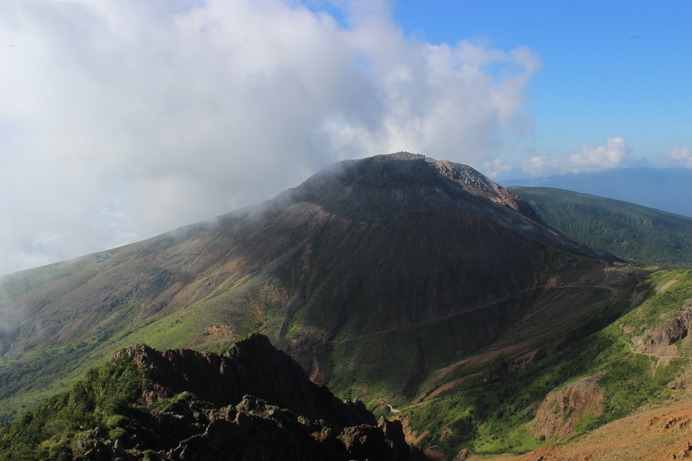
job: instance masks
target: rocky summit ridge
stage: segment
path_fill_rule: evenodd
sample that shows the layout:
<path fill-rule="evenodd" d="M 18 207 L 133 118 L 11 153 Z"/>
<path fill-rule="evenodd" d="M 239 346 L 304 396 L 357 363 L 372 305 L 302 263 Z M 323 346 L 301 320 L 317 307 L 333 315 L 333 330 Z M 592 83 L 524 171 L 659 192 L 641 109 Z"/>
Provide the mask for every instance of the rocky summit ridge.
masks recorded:
<path fill-rule="evenodd" d="M 298 364 L 283 352 L 273 347 L 266 336 L 255 334 L 237 343 L 221 354 L 194 351 L 189 349 L 159 351 L 142 344 L 131 347 L 117 354 L 116 357 L 123 355 L 134 361 L 146 384 L 141 397 L 149 405 L 185 392 L 193 394 L 196 398 L 210 403 L 218 407 L 239 404 L 246 394 L 262 399 L 310 418 L 327 420 L 336 429 L 363 424 L 376 425 L 375 417 L 358 401 L 343 401 L 335 397 L 327 387 L 318 385 L 310 381 Z"/>
<path fill-rule="evenodd" d="M 404 152 L 384 154 L 357 160 L 348 160 L 326 167 L 297 187 L 287 191 L 275 199 L 270 207 L 284 208 L 307 203 L 319 206 L 324 212 L 359 220 L 379 220 L 419 214 L 444 213 L 463 213 L 475 218 L 483 218 L 522 234 L 526 237 L 550 243 L 564 249 L 602 258 L 613 258 L 605 253 L 596 251 L 568 239 L 545 224 L 529 204 L 517 195 L 499 185 L 468 165 L 433 159 L 423 155 Z"/>
<path fill-rule="evenodd" d="M 465 210 L 488 213 L 487 207 L 490 203 L 512 209 L 537 222 L 542 221 L 521 198 L 505 189 L 469 166 L 452 162 L 436 160 L 422 155 L 401 152 L 393 154 L 386 154 L 355 160 L 348 160 L 330 166 L 320 171 L 296 188 L 290 190 L 280 196 L 293 201 L 309 201 L 335 211 L 363 217 L 376 216 L 380 218 L 402 214 L 440 210 Z M 282 205 L 286 202 L 279 200 Z"/>
<path fill-rule="evenodd" d="M 201 353 L 189 350 L 157 351 L 145 345 L 136 345 L 117 353 L 109 364 L 91 372 L 67 393 L 56 397 L 14 424 L 0 435 L 0 459 L 79 459 L 99 461 L 170 460 L 345 460 L 385 459 L 402 461 L 424 459 L 421 453 L 405 444 L 401 422 L 382 419 L 378 422 L 360 401 L 340 401 L 326 387 L 313 384 L 292 359 L 272 346 L 264 335 L 252 335 L 221 354 Z"/>

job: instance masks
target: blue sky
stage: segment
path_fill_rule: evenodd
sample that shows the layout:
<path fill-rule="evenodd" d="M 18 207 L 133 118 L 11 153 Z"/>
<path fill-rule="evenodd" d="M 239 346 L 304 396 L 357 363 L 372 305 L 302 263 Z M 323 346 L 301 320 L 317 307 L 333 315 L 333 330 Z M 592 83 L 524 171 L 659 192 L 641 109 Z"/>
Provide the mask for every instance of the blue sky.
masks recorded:
<path fill-rule="evenodd" d="M 494 179 L 599 171 L 637 165 L 692 168 L 692 27 L 692 1 L 550 1 L 216 0 L 2 0 L 0 8 L 0 274 L 123 245 L 270 198 L 335 161 L 403 150 L 470 165 Z"/>
<path fill-rule="evenodd" d="M 607 137 L 621 136 L 626 139 L 635 156 L 649 158 L 651 163 L 662 166 L 660 158 L 676 147 L 692 144 L 692 2 L 686 1 L 492 1 L 441 1 L 427 2 L 400 0 L 395 3 L 394 18 L 407 34 L 432 43 L 453 43 L 462 39 L 483 41 L 501 49 L 512 49 L 524 44 L 540 57 L 543 66 L 532 78 L 527 88 L 530 99 L 527 109 L 535 120 L 536 148 L 540 154 L 564 156 L 574 153 L 582 145 L 600 146 Z"/>

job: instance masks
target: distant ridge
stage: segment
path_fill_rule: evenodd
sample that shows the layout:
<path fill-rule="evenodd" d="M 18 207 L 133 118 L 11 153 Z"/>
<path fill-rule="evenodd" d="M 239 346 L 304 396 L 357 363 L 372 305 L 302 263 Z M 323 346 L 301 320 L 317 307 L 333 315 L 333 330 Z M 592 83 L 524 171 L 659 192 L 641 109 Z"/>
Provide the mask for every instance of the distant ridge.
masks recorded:
<path fill-rule="evenodd" d="M 553 188 L 531 187 L 515 187 L 509 189 L 531 204 L 544 221 L 575 239 L 591 247 L 601 249 L 623 258 L 650 265 L 659 265 L 676 268 L 692 268 L 692 218 L 666 212 L 622 201 Z"/>
<path fill-rule="evenodd" d="M 548 187 L 563 189 L 609 198 L 621 200 L 685 216 L 692 217 L 692 169 L 677 168 L 665 169 L 642 167 L 640 168 L 621 168 L 597 172 L 570 174 L 540 178 L 509 179 L 500 181 L 508 186 Z"/>

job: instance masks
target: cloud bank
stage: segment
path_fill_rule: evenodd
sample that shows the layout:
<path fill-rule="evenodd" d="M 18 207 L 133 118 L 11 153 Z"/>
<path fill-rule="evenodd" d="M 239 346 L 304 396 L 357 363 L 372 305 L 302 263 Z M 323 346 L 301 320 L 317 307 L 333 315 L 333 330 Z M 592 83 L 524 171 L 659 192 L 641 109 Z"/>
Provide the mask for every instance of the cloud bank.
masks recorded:
<path fill-rule="evenodd" d="M 4 0 L 0 5 L 0 155 L 0 274 L 120 245 L 264 199 L 297 184 L 319 168 L 336 160 L 406 150 L 478 166 L 497 164 L 503 138 L 529 133 L 532 122 L 525 112 L 527 84 L 541 63 L 529 49 L 497 50 L 481 43 L 433 44 L 407 38 L 392 21 L 389 3 L 341 2 L 343 20 L 291 0 L 147 0 Z M 587 165 L 591 154 L 583 153 Z"/>
<path fill-rule="evenodd" d="M 692 169 L 692 148 L 688 147 L 681 147 L 679 148 L 675 148 L 670 151 L 665 158 L 666 166 L 673 167 L 677 167 L 688 168 Z"/>
<path fill-rule="evenodd" d="M 624 138 L 620 137 L 607 138 L 607 145 L 598 147 L 582 146 L 581 153 L 564 158 L 551 158 L 544 156 L 535 156 L 523 163 L 522 170 L 533 176 L 545 176 L 549 174 L 577 173 L 599 171 L 619 167 L 633 160 L 630 148 Z"/>

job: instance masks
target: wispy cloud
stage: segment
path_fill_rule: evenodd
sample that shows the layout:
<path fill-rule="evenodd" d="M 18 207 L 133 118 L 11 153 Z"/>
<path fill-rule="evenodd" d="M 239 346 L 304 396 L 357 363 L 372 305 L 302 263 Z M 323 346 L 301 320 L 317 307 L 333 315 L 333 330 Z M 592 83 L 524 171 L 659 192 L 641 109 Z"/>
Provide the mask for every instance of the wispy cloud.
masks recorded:
<path fill-rule="evenodd" d="M 692 148 L 688 147 L 681 147 L 677 148 L 673 148 L 667 155 L 664 160 L 666 165 L 670 167 L 675 167 L 692 168 Z"/>
<path fill-rule="evenodd" d="M 337 160 L 405 149 L 474 165 L 496 162 L 504 134 L 530 132 L 532 120 L 524 113 L 526 85 L 541 63 L 529 49 L 499 50 L 474 42 L 434 45 L 405 37 L 391 19 L 388 2 L 342 2 L 345 22 L 290 0 L 185 1 L 5 0 L 0 6 L 0 62 L 0 138 L 2 165 L 0 172 L 0 273 L 111 247 L 209 217 L 273 195 L 301 181 L 318 168 Z"/>
<path fill-rule="evenodd" d="M 563 158 L 551 158 L 544 156 L 535 156 L 522 164 L 522 170 L 534 176 L 543 176 L 555 174 L 590 172 L 605 170 L 622 166 L 633 159 L 631 155 L 631 150 L 624 138 L 620 137 L 607 138 L 606 146 L 595 147 L 589 146 L 582 146 L 580 153 Z"/>

